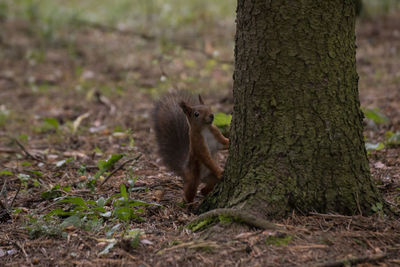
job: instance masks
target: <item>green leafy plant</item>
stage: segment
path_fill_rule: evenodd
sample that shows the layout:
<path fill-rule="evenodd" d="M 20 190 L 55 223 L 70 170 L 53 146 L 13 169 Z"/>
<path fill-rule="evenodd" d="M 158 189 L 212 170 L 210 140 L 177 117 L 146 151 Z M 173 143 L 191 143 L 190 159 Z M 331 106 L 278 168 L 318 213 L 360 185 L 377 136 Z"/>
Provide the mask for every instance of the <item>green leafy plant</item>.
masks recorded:
<path fill-rule="evenodd" d="M 129 248 L 135 249 L 138 247 L 140 239 L 140 236 L 144 233 L 139 229 L 131 229 L 133 230 L 129 230 L 125 236 L 124 236 L 122 241 L 126 244 L 130 245 L 129 246 Z"/>
<path fill-rule="evenodd" d="M 395 133 L 391 131 L 387 131 L 385 135 L 386 137 L 386 145 L 391 146 L 396 146 L 400 145 L 400 132 L 397 132 Z"/>
<path fill-rule="evenodd" d="M 86 166 L 84 165 L 82 165 L 78 168 L 77 173 L 79 176 L 85 176 L 87 173 Z"/>
<path fill-rule="evenodd" d="M 123 221 L 138 220 L 142 221 L 143 219 L 139 214 L 145 211 L 141 208 L 137 208 L 140 206 L 153 205 L 157 205 L 159 204 L 143 202 L 143 201 L 129 199 L 126 187 L 123 183 L 120 187 L 120 193 L 115 195 L 111 198 L 115 198 L 113 204 L 114 208 L 112 216 L 119 219 Z"/>
<path fill-rule="evenodd" d="M 400 144 L 400 132 L 397 132 L 395 133 L 391 131 L 387 131 L 385 135 L 385 139 L 383 142 L 373 143 L 366 142 L 365 145 L 366 149 L 368 152 L 374 150 L 374 151 L 378 151 L 383 149 L 387 147 L 399 146 Z"/>
<path fill-rule="evenodd" d="M 218 113 L 216 113 L 214 119 L 214 124 L 219 127 L 220 126 L 229 126 L 231 122 L 232 118 L 232 116 L 231 114 L 227 114 L 220 112 Z"/>
<path fill-rule="evenodd" d="M 127 180 L 129 187 L 127 188 L 128 192 L 139 191 L 143 191 L 147 192 L 148 190 L 148 188 L 143 186 L 138 186 L 140 187 L 135 186 L 135 183 L 137 179 L 137 177 L 131 177 L 133 176 L 129 173 L 133 170 L 129 170 L 129 172 L 127 174 Z"/>
<path fill-rule="evenodd" d="M 65 186 L 63 187 L 59 185 L 55 185 L 50 189 L 42 193 L 42 198 L 47 199 L 52 199 L 57 198 L 62 196 L 63 192 L 68 192 L 72 189 L 71 188 L 70 186 Z"/>
<path fill-rule="evenodd" d="M 35 128 L 35 131 L 41 133 L 53 131 L 54 132 L 58 131 L 59 127 L 59 124 L 57 119 L 55 118 L 44 118 L 39 128 Z"/>
<path fill-rule="evenodd" d="M 7 170 L 4 170 L 0 171 L 0 176 L 3 175 L 12 176 L 13 174 L 11 171 Z"/>
<path fill-rule="evenodd" d="M 29 136 L 25 134 L 19 134 L 18 136 L 18 140 L 22 142 L 27 142 L 29 138 Z"/>
<path fill-rule="evenodd" d="M 376 204 L 372 206 L 372 210 L 375 212 L 381 211 L 383 208 L 383 207 L 382 203 L 379 202 L 377 203 Z"/>
<path fill-rule="evenodd" d="M 63 232 L 63 228 L 60 224 L 58 220 L 46 220 L 45 216 L 27 215 L 28 219 L 24 225 L 25 229 L 27 229 L 30 239 L 35 239 L 39 237 L 44 235 L 49 236 L 59 237 L 60 236 L 66 237 L 67 233 Z"/>
<path fill-rule="evenodd" d="M 61 160 L 55 163 L 56 167 L 61 167 L 65 165 L 70 162 L 74 161 L 74 158 L 70 157 L 71 158 Z"/>
<path fill-rule="evenodd" d="M 92 230 L 99 229 L 104 220 L 113 219 L 117 219 L 121 221 L 128 222 L 131 220 L 144 220 L 138 214 L 144 212 L 144 210 L 137 207 L 148 205 L 159 205 L 154 203 L 149 203 L 137 200 L 130 200 L 125 185 L 121 185 L 120 189 L 120 193 L 114 195 L 107 199 L 107 200 L 102 197 L 96 201 L 92 200 L 84 200 L 82 197 L 70 196 L 65 197 L 57 201 L 57 203 L 69 204 L 69 208 L 58 208 L 51 211 L 45 216 L 48 218 L 56 215 L 65 218 L 61 224 L 65 227 L 70 225 L 91 231 Z M 57 186 L 51 190 L 46 192 L 45 196 L 50 198 L 59 195 L 61 187 Z M 106 204 L 111 202 L 113 210 L 106 209 Z"/>
<path fill-rule="evenodd" d="M 106 210 L 104 206 L 106 200 L 102 197 L 96 201 L 92 200 L 85 200 L 81 197 L 68 196 L 56 202 L 61 203 L 65 203 L 72 204 L 72 208 L 67 211 L 62 210 L 64 209 L 59 208 L 52 211 L 47 214 L 47 216 L 56 215 L 69 216 L 76 215 L 83 218 L 86 217 L 91 218 L 95 218 L 103 216 L 106 217 L 110 217 L 106 215 Z"/>
<path fill-rule="evenodd" d="M 110 251 L 116 244 L 121 243 L 121 245 L 125 248 L 131 249 L 135 249 L 139 246 L 140 236 L 144 233 L 139 229 L 133 229 L 126 232 L 124 230 L 124 234 L 121 240 L 119 240 L 115 238 L 110 238 L 112 236 L 105 234 L 109 238 L 107 239 L 103 240 L 107 242 L 108 242 L 107 246 L 98 254 L 101 255 L 109 253 Z M 115 231 L 120 228 L 121 224 L 116 224 L 111 230 Z"/>
<path fill-rule="evenodd" d="M 385 148 L 385 144 L 381 142 L 375 144 L 371 143 L 365 143 L 366 150 L 369 151 L 374 150 L 376 151 L 381 150 Z"/>
<path fill-rule="evenodd" d="M 109 211 L 108 213 L 104 206 L 105 204 L 105 199 L 102 197 L 96 201 L 92 200 L 85 200 L 80 197 L 75 197 L 69 196 L 57 201 L 59 203 L 64 203 L 71 204 L 71 207 L 67 210 L 60 208 L 55 209 L 49 212 L 45 217 L 50 217 L 54 215 L 57 215 L 62 217 L 66 217 L 61 224 L 63 227 L 72 226 L 90 231 L 97 230 L 100 228 L 103 222 L 103 218 L 107 218 L 111 216 Z"/>
<path fill-rule="evenodd" d="M 27 161 L 23 161 L 22 163 L 21 161 L 21 166 L 27 167 L 28 166 L 32 166 L 33 164 L 32 163 Z"/>
<path fill-rule="evenodd" d="M 93 191 L 95 190 L 95 185 L 98 179 L 104 174 L 112 168 L 124 155 L 122 154 L 114 154 L 107 160 L 99 160 L 97 164 L 97 165 L 99 169 L 94 176 L 90 176 L 87 182 L 85 183 L 86 187 Z M 85 166 L 81 166 L 81 168 L 77 172 L 82 174 L 80 175 L 86 175 L 86 168 Z"/>
<path fill-rule="evenodd" d="M 218 113 L 216 113 L 214 117 L 214 124 L 221 130 L 224 135 L 227 135 L 229 131 L 229 127 L 232 119 L 232 115 L 231 114 L 227 114 L 220 112 Z"/>
<path fill-rule="evenodd" d="M 105 160 L 100 160 L 97 165 L 99 169 L 97 173 L 94 176 L 95 179 L 97 179 L 107 171 L 111 169 L 124 155 L 122 154 L 113 154 L 108 160 L 104 161 Z"/>
<path fill-rule="evenodd" d="M 93 151 L 95 153 L 101 155 L 103 154 L 103 152 L 100 148 L 96 146 Z"/>
<path fill-rule="evenodd" d="M 119 132 L 120 133 L 125 131 L 123 127 L 124 126 L 118 125 L 117 124 L 114 128 L 113 132 L 115 133 Z"/>
<path fill-rule="evenodd" d="M 43 175 L 44 174 L 40 171 L 34 170 L 28 170 L 28 172 L 29 172 L 33 175 L 37 177 L 42 177 Z"/>
<path fill-rule="evenodd" d="M 55 129 L 56 131 L 59 127 L 59 124 L 57 119 L 55 118 L 44 118 L 44 125 L 50 128 L 51 129 Z"/>
<path fill-rule="evenodd" d="M 129 148 L 132 149 L 134 148 L 135 144 L 135 142 L 132 136 L 130 134 L 129 139 Z"/>
<path fill-rule="evenodd" d="M 106 237 L 109 238 L 113 237 L 114 234 L 120 229 L 122 224 L 119 223 L 110 228 L 107 228 L 110 230 L 106 230 Z"/>
<path fill-rule="evenodd" d="M 364 112 L 365 117 L 371 120 L 375 123 L 378 124 L 385 123 L 389 121 L 388 117 L 384 114 L 377 108 L 372 109 L 362 108 L 363 114 Z"/>
<path fill-rule="evenodd" d="M 377 202 L 376 204 L 371 207 L 372 211 L 373 211 L 379 215 L 379 217 L 383 218 L 384 217 L 383 204 L 381 202 Z"/>
<path fill-rule="evenodd" d="M 40 182 L 36 179 L 31 177 L 30 175 L 21 173 L 17 175 L 24 189 L 26 190 L 29 186 L 34 185 L 32 186 L 36 187 L 40 185 Z"/>

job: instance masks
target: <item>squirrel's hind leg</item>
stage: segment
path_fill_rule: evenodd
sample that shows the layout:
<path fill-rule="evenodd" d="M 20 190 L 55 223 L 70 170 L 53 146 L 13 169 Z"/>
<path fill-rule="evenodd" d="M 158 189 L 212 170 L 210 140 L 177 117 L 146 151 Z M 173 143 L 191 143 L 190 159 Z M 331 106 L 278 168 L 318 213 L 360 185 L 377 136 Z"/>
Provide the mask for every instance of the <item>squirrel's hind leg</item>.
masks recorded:
<path fill-rule="evenodd" d="M 194 175 L 193 173 L 189 171 L 185 171 L 184 174 L 184 189 L 183 187 L 184 193 L 184 198 L 187 203 L 192 203 L 197 192 L 197 189 L 200 183 L 198 175 Z"/>

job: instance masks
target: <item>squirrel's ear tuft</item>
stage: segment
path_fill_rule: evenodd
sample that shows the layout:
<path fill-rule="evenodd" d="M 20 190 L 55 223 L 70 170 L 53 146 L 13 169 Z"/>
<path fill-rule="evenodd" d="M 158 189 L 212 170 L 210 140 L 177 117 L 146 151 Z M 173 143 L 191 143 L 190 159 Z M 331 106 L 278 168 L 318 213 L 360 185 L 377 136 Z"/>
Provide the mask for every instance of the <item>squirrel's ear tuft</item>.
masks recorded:
<path fill-rule="evenodd" d="M 200 94 L 198 96 L 200 104 L 203 105 L 204 105 L 204 102 Z"/>
<path fill-rule="evenodd" d="M 190 116 L 191 112 L 192 112 L 192 108 L 189 106 L 183 101 L 182 100 L 179 104 L 179 105 L 182 109 L 184 113 L 188 116 Z"/>

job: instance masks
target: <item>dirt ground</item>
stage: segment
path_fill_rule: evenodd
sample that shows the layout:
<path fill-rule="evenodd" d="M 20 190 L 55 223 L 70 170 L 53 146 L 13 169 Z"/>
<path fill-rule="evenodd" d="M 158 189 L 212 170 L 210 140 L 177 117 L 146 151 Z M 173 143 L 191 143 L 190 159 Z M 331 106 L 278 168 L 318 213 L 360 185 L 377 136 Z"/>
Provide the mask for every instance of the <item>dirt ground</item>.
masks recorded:
<path fill-rule="evenodd" d="M 285 231 L 260 230 L 232 223 L 219 224 L 206 231 L 193 232 L 184 227 L 196 216 L 182 206 L 182 181 L 163 167 L 158 157 L 151 128 L 150 114 L 154 100 L 172 87 L 201 91 L 205 100 L 216 110 L 228 113 L 232 111 L 232 96 L 233 28 L 222 24 L 208 36 L 193 36 L 189 32 L 160 40 L 157 36 L 98 25 L 83 25 L 79 28 L 66 30 L 49 44 L 35 34 L 28 23 L 17 20 L 0 21 L 0 115 L 0 172 L 1 201 L 13 206 L 14 213 L 0 215 L 0 266 L 287 266 L 341 266 L 353 264 L 360 266 L 400 266 L 400 222 L 398 218 L 387 217 L 378 205 L 376 216 L 371 217 L 316 214 L 305 216 L 295 213 L 288 219 L 274 222 Z M 380 125 L 368 122 L 365 131 L 366 140 L 371 143 L 384 142 L 388 131 L 400 132 L 400 13 L 386 17 L 359 21 L 357 28 L 359 86 L 361 105 L 366 108 L 379 108 L 389 119 Z M 117 221 L 106 221 L 93 231 L 71 226 L 66 227 L 63 234 L 52 234 L 44 229 L 46 224 L 34 221 L 57 207 L 68 207 L 51 199 L 45 199 L 42 194 L 55 185 L 70 186 L 70 190 L 62 190 L 62 196 L 79 196 L 86 200 L 97 200 L 101 197 L 107 198 L 120 192 L 120 184 L 128 185 L 131 177 L 137 177 L 130 198 L 162 205 L 145 206 L 141 216 L 144 220 L 132 220 L 126 227 L 141 230 L 137 246 L 121 241 L 125 231 L 117 230 L 110 237 L 105 234 Z M 372 150 L 369 155 L 371 172 L 389 206 L 394 210 L 400 209 L 400 146 L 393 146 L 378 150 Z M 97 172 L 97 162 L 119 152 L 125 155 L 116 167 L 126 160 L 142 155 L 138 160 L 128 162 L 113 174 L 102 187 L 92 190 L 82 185 Z M 119 241 L 106 253 L 102 253 L 112 238 Z M 227 157 L 223 152 L 221 162 Z"/>

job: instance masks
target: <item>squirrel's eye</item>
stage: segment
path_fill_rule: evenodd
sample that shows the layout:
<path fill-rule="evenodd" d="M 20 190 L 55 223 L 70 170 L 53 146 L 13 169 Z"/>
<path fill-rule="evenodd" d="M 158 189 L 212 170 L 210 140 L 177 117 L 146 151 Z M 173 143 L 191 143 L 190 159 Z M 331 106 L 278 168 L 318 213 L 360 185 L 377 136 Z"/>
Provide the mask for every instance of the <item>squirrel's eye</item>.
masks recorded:
<path fill-rule="evenodd" d="M 195 117 L 198 117 L 200 115 L 198 111 L 195 111 L 194 114 Z"/>

